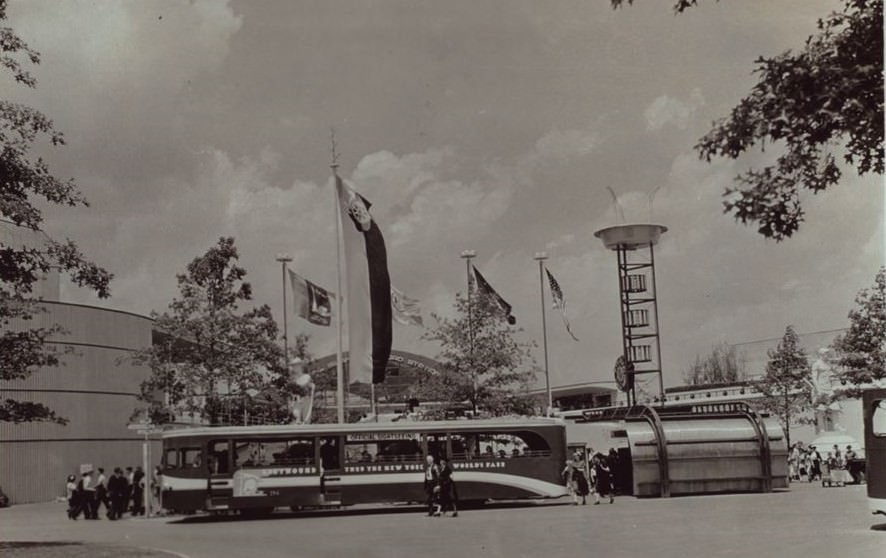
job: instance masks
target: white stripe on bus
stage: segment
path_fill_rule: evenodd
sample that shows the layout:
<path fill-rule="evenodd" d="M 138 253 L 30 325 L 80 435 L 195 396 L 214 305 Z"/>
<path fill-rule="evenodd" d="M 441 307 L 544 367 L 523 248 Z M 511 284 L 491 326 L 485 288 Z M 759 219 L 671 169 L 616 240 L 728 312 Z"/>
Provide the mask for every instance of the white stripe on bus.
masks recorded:
<path fill-rule="evenodd" d="M 565 486 L 537 479 L 509 474 L 462 470 L 457 472 L 453 477 L 456 483 L 471 482 L 507 486 L 524 490 L 535 495 L 547 497 L 558 497 L 568 494 Z M 410 472 L 406 473 L 365 474 L 340 475 L 336 480 L 326 480 L 327 486 L 356 486 L 402 484 L 423 484 L 423 473 Z M 320 485 L 320 476 L 260 477 L 258 487 L 265 488 L 307 487 Z M 178 490 L 207 490 L 207 479 L 179 478 L 166 475 L 163 480 L 165 489 Z M 228 479 L 218 479 L 214 482 L 227 481 L 224 485 L 217 485 L 216 488 L 233 488 L 233 481 Z"/>
<path fill-rule="evenodd" d="M 205 490 L 207 487 L 207 478 L 182 478 L 166 475 L 164 475 L 162 481 L 164 490 L 172 490 L 176 491 L 187 490 Z"/>

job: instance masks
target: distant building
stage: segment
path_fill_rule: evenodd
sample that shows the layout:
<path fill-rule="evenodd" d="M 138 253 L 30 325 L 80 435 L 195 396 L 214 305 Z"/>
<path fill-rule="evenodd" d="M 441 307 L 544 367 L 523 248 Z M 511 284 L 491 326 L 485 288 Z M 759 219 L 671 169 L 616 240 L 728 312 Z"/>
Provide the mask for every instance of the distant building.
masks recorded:
<path fill-rule="evenodd" d="M 14 331 L 59 324 L 70 333 L 52 337 L 49 342 L 62 351 L 72 348 L 73 354 L 62 355 L 63 366 L 42 369 L 22 380 L 0 382 L 0 397 L 44 403 L 70 422 L 66 425 L 43 423 L 16 424 L 0 422 L 0 485 L 14 503 L 45 501 L 64 495 L 66 475 L 79 473 L 81 463 L 111 471 L 115 466 L 133 466 L 142 464 L 142 436 L 126 427 L 140 404 L 136 399 L 140 384 L 148 376 L 148 370 L 118 359 L 152 344 L 152 320 L 145 316 L 86 305 L 59 302 L 59 274 L 55 269 L 37 285 L 36 295 L 43 299 L 42 307 L 47 310 L 28 322 L 18 320 L 10 325 Z M 46 236 L 0 220 L 0 245 L 42 247 Z"/>

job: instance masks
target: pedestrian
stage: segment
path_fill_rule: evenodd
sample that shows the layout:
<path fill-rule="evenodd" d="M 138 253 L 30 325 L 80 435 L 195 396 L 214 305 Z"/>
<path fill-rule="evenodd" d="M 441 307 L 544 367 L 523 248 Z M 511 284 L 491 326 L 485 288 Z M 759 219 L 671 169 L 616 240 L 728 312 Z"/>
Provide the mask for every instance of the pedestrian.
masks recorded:
<path fill-rule="evenodd" d="M 560 475 L 564 477 L 568 494 L 572 497 L 573 505 L 578 505 L 578 495 L 576 477 L 576 462 L 572 459 L 567 459 L 563 470 Z"/>
<path fill-rule="evenodd" d="M 587 497 L 590 492 L 589 481 L 586 473 L 587 467 L 583 452 L 577 451 L 573 457 L 573 463 L 574 467 L 573 472 L 573 478 L 576 495 L 582 499 L 582 505 L 587 505 Z"/>
<path fill-rule="evenodd" d="M 846 464 L 847 480 L 852 484 L 859 484 L 860 482 L 857 459 L 857 455 L 851 445 L 847 445 L 844 455 L 844 459 Z"/>
<path fill-rule="evenodd" d="M 439 469 L 440 501 L 443 516 L 450 510 L 452 513 L 452 517 L 458 517 L 458 512 L 457 507 L 458 497 L 456 485 L 453 478 L 453 472 L 446 457 L 441 457 Z"/>
<path fill-rule="evenodd" d="M 125 511 L 128 499 L 129 490 L 128 483 L 121 468 L 116 467 L 112 475 L 108 481 L 108 495 L 110 502 L 110 507 L 108 517 L 113 520 L 120 519 Z"/>
<path fill-rule="evenodd" d="M 134 485 L 134 471 L 132 467 L 125 467 L 125 473 L 127 481 L 128 490 L 127 497 L 127 507 L 130 513 L 134 515 Z"/>
<path fill-rule="evenodd" d="M 72 474 L 67 477 L 66 484 L 66 495 L 68 504 L 67 515 L 71 520 L 76 520 L 80 512 L 80 497 L 77 480 L 75 475 Z"/>
<path fill-rule="evenodd" d="M 810 446 L 811 473 L 809 477 L 809 482 L 812 482 L 816 480 L 820 480 L 822 475 L 822 467 L 821 469 L 822 458 L 815 446 Z"/>
<path fill-rule="evenodd" d="M 615 448 L 610 448 L 609 450 L 607 463 L 610 469 L 611 481 L 613 489 L 613 494 L 617 492 L 619 486 L 621 471 L 621 466 L 618 453 Z"/>
<path fill-rule="evenodd" d="M 145 474 L 141 466 L 137 466 L 133 474 L 132 489 L 133 515 L 144 515 L 145 513 L 144 491 L 145 485 Z"/>
<path fill-rule="evenodd" d="M 152 476 L 152 491 L 154 499 L 153 503 L 156 511 L 162 510 L 162 470 L 160 466 L 155 466 Z"/>
<path fill-rule="evenodd" d="M 82 474 L 78 488 L 81 495 L 81 500 L 85 518 L 90 520 L 94 519 L 98 519 L 96 495 L 96 486 L 92 470 L 90 469 Z"/>
<path fill-rule="evenodd" d="M 601 453 L 597 453 L 593 457 L 595 477 L 595 505 L 600 504 L 600 497 L 608 495 L 610 504 L 614 503 L 614 496 L 612 486 L 611 472 L 610 468 L 606 462 L 605 456 Z"/>
<path fill-rule="evenodd" d="M 439 503 L 439 497 L 441 488 L 439 481 L 439 469 L 435 463 L 432 455 L 428 454 L 426 457 L 426 463 L 424 469 L 424 488 L 427 499 L 427 506 L 428 516 L 439 516 L 441 507 Z"/>
<path fill-rule="evenodd" d="M 101 507 L 103 504 L 107 515 L 110 518 L 110 504 L 108 496 L 107 483 L 107 478 L 102 467 L 97 468 L 98 474 L 96 481 L 96 490 L 95 494 L 96 500 L 96 516 L 98 516 Z"/>

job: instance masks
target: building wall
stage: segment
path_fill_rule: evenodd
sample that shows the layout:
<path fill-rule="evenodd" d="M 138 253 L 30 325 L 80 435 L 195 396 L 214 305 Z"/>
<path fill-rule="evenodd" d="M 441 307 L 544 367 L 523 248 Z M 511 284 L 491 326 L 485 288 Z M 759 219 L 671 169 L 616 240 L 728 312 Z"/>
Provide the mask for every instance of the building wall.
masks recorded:
<path fill-rule="evenodd" d="M 48 501 L 64 494 L 64 480 L 68 474 L 79 472 L 79 465 L 88 463 L 109 471 L 116 467 L 136 466 L 142 463 L 142 436 L 126 427 L 139 404 L 136 398 L 140 383 L 150 374 L 147 368 L 134 365 L 123 359 L 135 350 L 151 346 L 152 321 L 148 317 L 95 307 L 55 302 L 44 302 L 47 312 L 39 314 L 30 322 L 19 321 L 10 325 L 14 329 L 49 326 L 57 322 L 68 331 L 67 335 L 56 336 L 49 341 L 60 350 L 72 349 L 74 353 L 63 355 L 63 366 L 43 368 L 23 380 L 0 383 L 0 397 L 45 403 L 70 422 L 66 425 L 35 422 L 22 424 L 0 423 L 0 485 L 14 503 Z M 160 451 L 154 451 L 154 462 L 158 461 Z"/>

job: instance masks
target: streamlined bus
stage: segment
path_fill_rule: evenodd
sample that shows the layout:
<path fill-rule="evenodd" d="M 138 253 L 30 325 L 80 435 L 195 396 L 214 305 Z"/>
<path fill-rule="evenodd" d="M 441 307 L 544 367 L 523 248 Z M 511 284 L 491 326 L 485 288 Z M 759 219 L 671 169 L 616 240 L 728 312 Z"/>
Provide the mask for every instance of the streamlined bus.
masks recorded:
<path fill-rule="evenodd" d="M 337 424 L 186 428 L 163 432 L 162 501 L 165 509 L 185 512 L 203 510 L 212 512 L 238 510 L 247 515 L 268 514 L 278 507 L 303 508 L 373 503 L 424 502 L 423 467 L 427 455 L 450 458 L 460 499 L 479 502 L 490 500 L 555 498 L 567 494 L 560 475 L 566 459 L 565 424 L 558 418 L 511 419 Z"/>
<path fill-rule="evenodd" d="M 866 478 L 868 502 L 872 513 L 886 515 L 886 389 L 873 389 L 863 392 L 863 410 L 866 464 Z"/>

